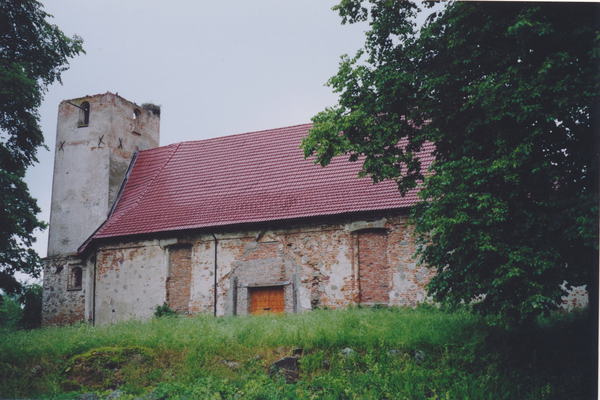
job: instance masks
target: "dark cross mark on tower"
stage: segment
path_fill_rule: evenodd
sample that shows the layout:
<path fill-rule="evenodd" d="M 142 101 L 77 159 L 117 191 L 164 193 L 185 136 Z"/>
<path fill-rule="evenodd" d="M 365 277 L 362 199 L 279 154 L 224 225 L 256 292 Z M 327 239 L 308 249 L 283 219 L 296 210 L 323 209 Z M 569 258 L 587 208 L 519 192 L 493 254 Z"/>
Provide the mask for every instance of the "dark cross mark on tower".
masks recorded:
<path fill-rule="evenodd" d="M 104 135 L 103 135 L 99 137 L 98 146 L 101 146 L 99 145 L 104 144 L 103 139 Z"/>
<path fill-rule="evenodd" d="M 58 150 L 60 151 L 64 151 L 64 149 L 65 141 L 61 141 L 63 142 L 60 142 L 60 146 Z"/>
<path fill-rule="evenodd" d="M 123 149 L 123 141 L 120 137 L 119 139 L 119 144 L 118 148 Z"/>

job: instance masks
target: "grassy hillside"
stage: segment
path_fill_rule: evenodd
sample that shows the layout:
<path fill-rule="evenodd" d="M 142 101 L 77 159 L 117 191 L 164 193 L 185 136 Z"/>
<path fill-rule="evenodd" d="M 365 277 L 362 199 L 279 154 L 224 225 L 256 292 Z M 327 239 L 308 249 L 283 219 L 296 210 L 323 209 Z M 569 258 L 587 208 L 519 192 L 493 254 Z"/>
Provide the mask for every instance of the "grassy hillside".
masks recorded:
<path fill-rule="evenodd" d="M 80 394 L 94 392 L 105 398 L 119 394 L 121 399 L 145 398 L 269 399 L 294 398 L 341 399 L 595 399 L 596 381 L 596 339 L 585 312 L 559 315 L 540 320 L 536 326 L 525 330 L 511 331 L 487 326 L 484 320 L 465 311 L 446 313 L 429 306 L 415 309 L 396 308 L 376 309 L 320 310 L 300 315 L 214 318 L 209 316 L 185 317 L 167 317 L 145 322 L 133 321 L 110 326 L 93 327 L 86 325 L 47 328 L 29 331 L 0 331 L 0 398 L 79 398 Z M 291 354 L 301 348 L 299 381 L 287 385 L 283 376 L 269 377 L 270 363 Z M 341 353 L 347 347 L 357 352 L 347 357 Z"/>

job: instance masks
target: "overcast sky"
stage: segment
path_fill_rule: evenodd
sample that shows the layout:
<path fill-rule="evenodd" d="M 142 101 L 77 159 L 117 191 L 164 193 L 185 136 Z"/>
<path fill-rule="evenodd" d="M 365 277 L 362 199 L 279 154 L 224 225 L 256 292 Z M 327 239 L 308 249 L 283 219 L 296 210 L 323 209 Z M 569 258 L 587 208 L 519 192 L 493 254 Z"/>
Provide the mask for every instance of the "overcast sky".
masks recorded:
<path fill-rule="evenodd" d="M 324 83 L 337 72 L 341 54 L 353 55 L 364 44 L 367 25 L 341 25 L 341 18 L 331 9 L 337 2 L 324 0 L 278 1 L 219 1 L 179 0 L 171 2 L 152 0 L 41 0 L 45 11 L 54 16 L 49 20 L 71 38 L 75 33 L 83 38 L 86 53 L 70 60 L 70 69 L 62 75 L 63 85 L 56 83 L 51 86 L 40 109 L 41 125 L 49 151 L 41 149 L 38 156 L 40 163 L 27 171 L 26 182 L 42 210 L 41 219 L 49 222 L 58 105 L 63 100 L 110 91 L 138 104 L 149 102 L 162 105 L 160 145 L 190 140 L 197 140 L 306 123 L 317 113 L 326 107 L 335 105 L 337 97 Z M 37 234 L 38 240 L 34 247 L 42 257 L 47 256 L 47 231 Z"/>

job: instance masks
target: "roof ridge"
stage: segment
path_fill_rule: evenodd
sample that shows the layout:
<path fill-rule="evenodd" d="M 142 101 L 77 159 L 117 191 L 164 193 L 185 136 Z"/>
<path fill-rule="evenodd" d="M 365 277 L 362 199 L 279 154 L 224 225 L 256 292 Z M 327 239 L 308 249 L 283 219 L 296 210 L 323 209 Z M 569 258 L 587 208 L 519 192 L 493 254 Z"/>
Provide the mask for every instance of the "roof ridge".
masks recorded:
<path fill-rule="evenodd" d="M 205 142 L 217 140 L 222 140 L 230 138 L 234 138 L 246 135 L 257 134 L 263 134 L 268 132 L 272 132 L 293 129 L 291 128 L 296 128 L 309 125 L 314 125 L 312 122 L 311 123 L 307 123 L 277 128 L 266 129 L 262 130 L 245 132 L 244 133 L 230 134 L 203 139 L 182 141 L 183 142 L 178 142 L 179 144 L 184 143 L 192 143 Z M 145 151 L 154 150 L 152 149 L 144 150 Z"/>
<path fill-rule="evenodd" d="M 138 205 L 145 196 L 150 189 L 153 183 L 163 170 L 165 167 L 171 160 L 183 142 L 180 142 L 173 145 L 168 145 L 163 147 L 163 148 L 171 146 L 174 146 L 174 149 L 169 157 L 152 178 L 146 186 L 144 191 L 128 209 L 130 209 Z M 118 223 L 119 221 L 126 213 L 122 212 L 115 219 L 107 218 L 106 222 L 111 222 L 111 224 Z M 161 148 L 160 146 L 156 149 Z"/>

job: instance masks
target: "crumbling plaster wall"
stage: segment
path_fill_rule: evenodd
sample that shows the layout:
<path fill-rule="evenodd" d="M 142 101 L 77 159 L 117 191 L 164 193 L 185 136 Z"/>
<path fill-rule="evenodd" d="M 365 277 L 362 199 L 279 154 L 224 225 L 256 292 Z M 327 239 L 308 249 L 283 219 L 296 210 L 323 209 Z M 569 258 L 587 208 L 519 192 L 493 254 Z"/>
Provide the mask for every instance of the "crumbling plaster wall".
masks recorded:
<path fill-rule="evenodd" d="M 375 213 L 340 219 L 331 218 L 321 223 L 309 222 L 244 231 L 224 231 L 212 233 L 195 233 L 162 239 L 107 243 L 96 249 L 96 278 L 94 291 L 94 255 L 84 266 L 84 284 L 80 291 L 67 291 L 68 267 L 58 274 L 54 272 L 58 264 L 68 265 L 83 264 L 74 257 L 47 259 L 44 283 L 44 324 L 67 323 L 92 318 L 95 303 L 95 322 L 102 324 L 133 318 L 148 318 L 153 315 L 155 307 L 169 300 L 184 314 L 214 313 L 215 237 L 217 242 L 217 315 L 243 315 L 250 312 L 251 291 L 253 287 L 283 286 L 286 312 L 301 312 L 324 306 L 335 308 L 361 303 L 361 287 L 359 258 L 360 252 L 360 234 L 387 233 L 387 252 L 377 284 L 387 292 L 387 305 L 412 306 L 427 299 L 424 287 L 434 274 L 432 270 L 417 266 L 413 256 L 416 248 L 404 213 Z M 170 300 L 167 295 L 170 262 L 175 254 L 180 254 L 182 248 L 190 249 L 190 255 L 177 259 L 183 274 L 192 277 L 178 280 L 185 288 L 170 287 Z M 587 295 L 583 288 L 579 288 L 571 299 L 564 299 L 569 306 L 587 304 Z"/>
<path fill-rule="evenodd" d="M 165 300 L 166 288 L 165 284 L 167 261 L 167 253 L 159 240 L 125 243 L 112 246 L 102 246 L 96 253 L 96 273 L 95 304 L 95 322 L 101 324 L 110 323 L 133 318 L 148 318 L 152 316 L 156 305 L 163 304 Z"/>
<path fill-rule="evenodd" d="M 97 249 L 96 323 L 109 323 L 133 317 L 145 318 L 152 315 L 155 307 L 167 300 L 166 293 L 169 259 L 169 246 L 191 245 L 191 278 L 188 289 L 181 291 L 189 297 L 189 314 L 214 313 L 215 237 L 217 241 L 217 315 L 246 314 L 250 309 L 250 291 L 252 287 L 271 286 L 284 286 L 285 312 L 300 312 L 323 306 L 338 308 L 361 302 L 358 257 L 358 235 L 366 229 L 379 229 L 388 235 L 388 251 L 384 268 L 389 272 L 381 275 L 381 285 L 386 288 L 390 305 L 412 305 L 425 299 L 424 287 L 431 275 L 430 270 L 416 267 L 411 257 L 414 253 L 414 243 L 407 225 L 407 216 L 403 213 L 374 213 L 340 219 L 331 218 L 322 223 L 310 222 L 276 226 L 263 230 L 215 232 L 215 236 L 207 233 L 196 233 L 160 240 L 141 240 L 124 243 L 114 243 L 101 246 Z"/>
<path fill-rule="evenodd" d="M 561 307 L 566 310 L 571 310 L 575 308 L 580 308 L 587 307 L 589 303 L 589 298 L 588 293 L 585 286 L 574 287 L 570 287 L 565 283 L 560 287 L 567 291 L 567 295 L 563 296 L 562 299 L 563 303 L 562 303 Z"/>

